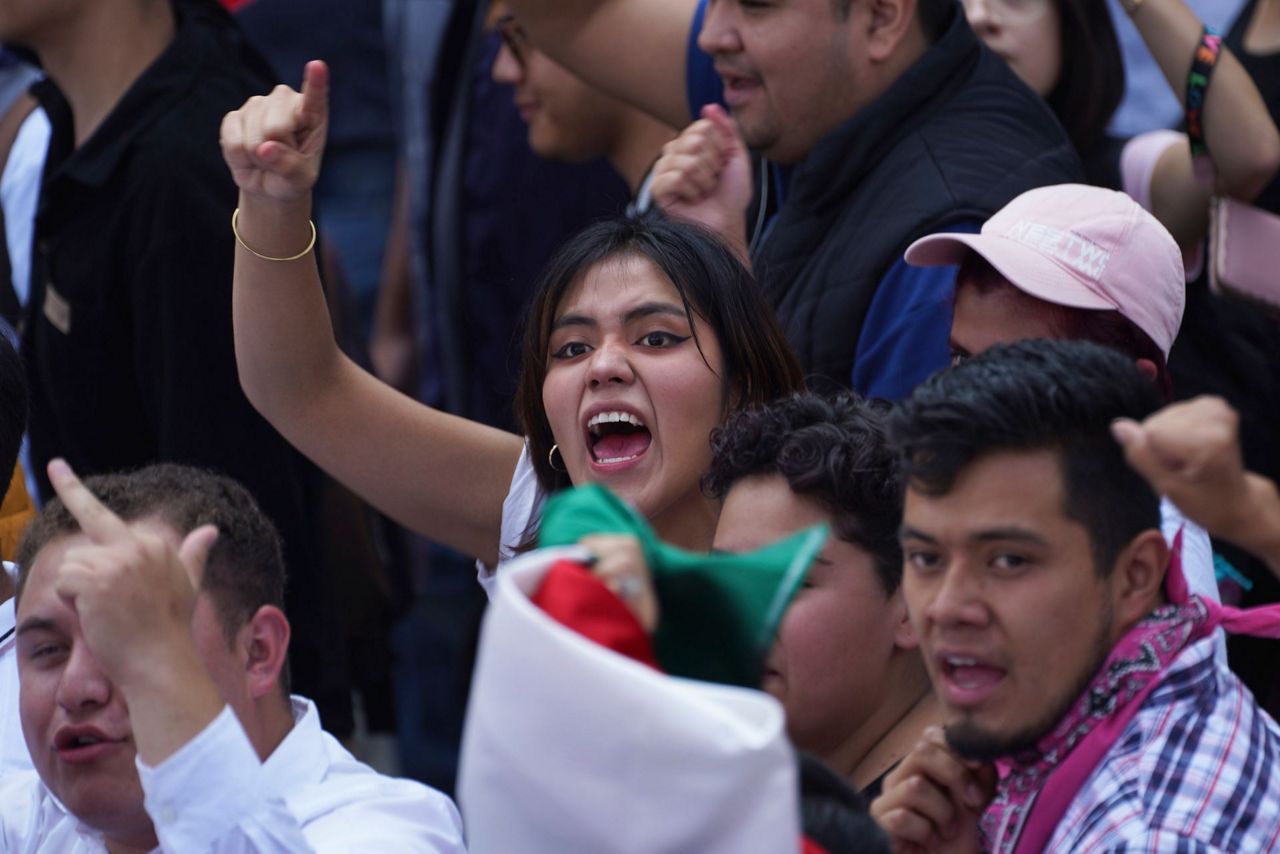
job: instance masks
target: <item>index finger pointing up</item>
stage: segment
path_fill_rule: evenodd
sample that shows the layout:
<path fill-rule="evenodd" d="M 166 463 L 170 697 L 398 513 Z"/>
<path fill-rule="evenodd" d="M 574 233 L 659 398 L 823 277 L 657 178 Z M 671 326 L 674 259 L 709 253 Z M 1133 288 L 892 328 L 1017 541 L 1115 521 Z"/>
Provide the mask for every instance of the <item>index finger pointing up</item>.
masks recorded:
<path fill-rule="evenodd" d="M 51 461 L 47 469 L 51 484 L 66 508 L 80 525 L 81 529 L 93 543 L 102 544 L 116 540 L 128 531 L 126 524 L 98 500 L 80 480 L 65 461 L 59 458 Z"/>
<path fill-rule="evenodd" d="M 327 121 L 329 89 L 329 71 L 324 61 L 314 60 L 307 63 L 304 69 L 304 76 L 301 93 L 303 98 L 297 114 L 307 127 L 314 127 Z"/>

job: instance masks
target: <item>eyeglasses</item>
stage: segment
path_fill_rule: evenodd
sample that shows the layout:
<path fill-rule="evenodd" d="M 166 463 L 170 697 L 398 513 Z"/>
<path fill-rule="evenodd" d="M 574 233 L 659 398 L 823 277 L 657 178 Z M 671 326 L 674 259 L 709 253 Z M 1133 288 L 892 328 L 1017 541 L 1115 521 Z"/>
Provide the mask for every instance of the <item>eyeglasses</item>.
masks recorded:
<path fill-rule="evenodd" d="M 507 14 L 498 18 L 495 25 L 504 43 L 520 66 L 524 68 L 529 45 L 527 35 L 523 29 L 516 21 L 513 15 Z"/>
<path fill-rule="evenodd" d="M 979 10 L 985 10 L 990 19 L 998 23 L 1009 24 L 1019 24 L 1036 20 L 1044 16 L 1051 8 L 1052 4 L 1051 0 L 961 0 L 966 14 L 971 21 L 978 16 Z"/>

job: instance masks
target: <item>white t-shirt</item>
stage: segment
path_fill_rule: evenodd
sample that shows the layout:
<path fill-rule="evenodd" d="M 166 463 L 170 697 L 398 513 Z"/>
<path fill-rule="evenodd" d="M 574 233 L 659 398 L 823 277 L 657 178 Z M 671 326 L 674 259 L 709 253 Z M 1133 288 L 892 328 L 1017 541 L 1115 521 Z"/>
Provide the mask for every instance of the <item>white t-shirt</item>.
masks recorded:
<path fill-rule="evenodd" d="M 15 600 L 11 598 L 0 604 L 0 779 L 14 772 L 31 770 L 32 766 L 21 728 L 18 703 L 19 682 L 16 659 L 14 631 L 16 627 L 15 610 Z M 16 582 L 16 565 L 4 562 L 3 570 Z"/>
<path fill-rule="evenodd" d="M 1122 189 L 1146 211 L 1153 213 L 1152 190 L 1151 184 L 1156 166 L 1165 152 L 1174 145 L 1188 146 L 1186 134 L 1170 130 L 1156 130 L 1137 135 L 1128 141 L 1121 151 L 1120 168 Z M 1184 270 L 1187 281 L 1195 281 L 1203 271 L 1205 259 L 1205 246 L 1203 240 L 1194 246 L 1182 248 Z"/>
<path fill-rule="evenodd" d="M 1161 530 L 1171 547 L 1179 530 L 1183 530 L 1182 549 L 1181 557 L 1183 573 L 1187 581 L 1190 592 L 1198 594 L 1203 598 L 1220 604 L 1221 600 L 1218 588 L 1210 538 L 1205 530 L 1185 517 L 1172 501 L 1161 497 Z"/>
<path fill-rule="evenodd" d="M 1203 598 L 1221 604 L 1221 599 L 1218 587 L 1210 537 L 1204 529 L 1184 516 L 1178 508 L 1168 499 L 1162 496 L 1160 505 L 1161 511 L 1161 531 L 1171 547 L 1178 532 L 1182 529 L 1181 566 L 1190 592 Z M 1220 627 L 1214 630 L 1212 641 L 1216 659 L 1222 667 L 1227 667 L 1226 632 Z"/>
<path fill-rule="evenodd" d="M 499 559 L 496 566 L 491 567 L 481 561 L 477 561 L 478 580 L 489 597 L 493 596 L 496 573 L 506 563 L 516 557 L 515 548 L 521 544 L 531 525 L 541 514 L 546 495 L 538 481 L 536 472 L 529 457 L 529 449 L 526 443 L 517 462 L 507 496 L 504 500 L 501 524 L 501 539 L 499 545 Z"/>

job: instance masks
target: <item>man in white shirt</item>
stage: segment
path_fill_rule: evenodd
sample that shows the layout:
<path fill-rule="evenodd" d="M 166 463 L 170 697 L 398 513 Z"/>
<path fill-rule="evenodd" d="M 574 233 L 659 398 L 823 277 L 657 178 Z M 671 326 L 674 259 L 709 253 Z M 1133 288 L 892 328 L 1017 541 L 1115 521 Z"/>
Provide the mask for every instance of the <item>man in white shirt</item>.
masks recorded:
<path fill-rule="evenodd" d="M 161 465 L 81 483 L 64 463 L 54 460 L 48 471 L 59 496 L 35 521 L 19 555 L 16 638 L 23 728 L 37 774 L 15 775 L 0 783 L 0 850 L 8 852 L 199 851 L 463 851 L 460 819 L 450 799 L 415 782 L 384 777 L 358 762 L 320 728 L 317 712 L 307 700 L 288 696 L 286 662 L 290 628 L 280 606 L 285 576 L 278 537 L 245 490 L 226 478 L 181 466 Z"/>

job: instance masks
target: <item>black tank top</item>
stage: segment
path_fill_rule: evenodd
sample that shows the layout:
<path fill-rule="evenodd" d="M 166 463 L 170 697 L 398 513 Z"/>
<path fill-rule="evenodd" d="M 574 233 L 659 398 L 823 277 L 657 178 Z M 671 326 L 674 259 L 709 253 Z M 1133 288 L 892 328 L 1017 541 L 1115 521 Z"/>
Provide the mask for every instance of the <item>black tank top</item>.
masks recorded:
<path fill-rule="evenodd" d="M 1245 33 L 1256 12 L 1258 0 L 1248 0 L 1226 37 L 1225 43 L 1249 74 L 1267 106 L 1273 121 L 1280 127 L 1280 51 L 1263 54 L 1246 53 L 1244 46 Z M 1276 213 L 1280 213 L 1280 175 L 1255 199 L 1254 204 Z"/>

